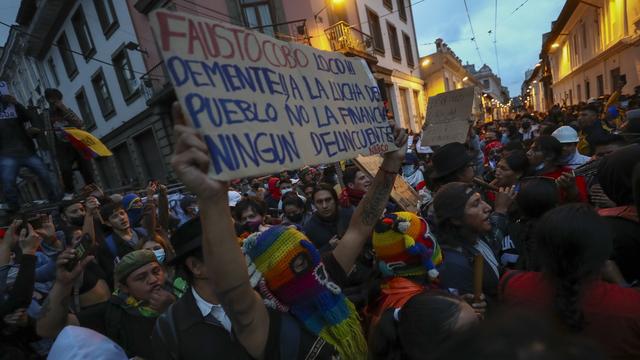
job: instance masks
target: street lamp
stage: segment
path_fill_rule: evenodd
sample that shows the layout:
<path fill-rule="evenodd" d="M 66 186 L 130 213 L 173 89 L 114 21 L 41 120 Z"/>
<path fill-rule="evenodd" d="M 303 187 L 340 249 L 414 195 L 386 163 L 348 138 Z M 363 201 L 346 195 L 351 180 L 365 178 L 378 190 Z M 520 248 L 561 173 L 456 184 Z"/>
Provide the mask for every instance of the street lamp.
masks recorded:
<path fill-rule="evenodd" d="M 431 62 L 430 59 L 425 59 L 422 63 L 421 65 L 424 67 L 424 66 L 428 66 Z"/>
<path fill-rule="evenodd" d="M 467 81 L 469 79 L 468 76 L 466 76 L 461 80 L 463 81 Z"/>
<path fill-rule="evenodd" d="M 319 18 L 319 14 L 323 11 L 327 9 L 328 5 L 324 4 L 326 5 L 316 13 L 314 15 L 314 20 L 317 22 L 322 22 L 322 19 L 318 20 Z M 336 6 L 340 5 L 345 1 L 343 0 L 330 0 L 329 2 L 332 6 Z"/>
<path fill-rule="evenodd" d="M 554 43 L 550 46 L 555 49 L 559 47 L 561 45 L 557 43 Z"/>

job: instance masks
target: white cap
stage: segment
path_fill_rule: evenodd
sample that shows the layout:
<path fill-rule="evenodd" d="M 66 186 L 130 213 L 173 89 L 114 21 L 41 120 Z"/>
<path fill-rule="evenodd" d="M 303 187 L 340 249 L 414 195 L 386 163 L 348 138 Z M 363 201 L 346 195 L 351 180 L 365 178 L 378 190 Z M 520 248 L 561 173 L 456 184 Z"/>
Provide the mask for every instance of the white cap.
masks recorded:
<path fill-rule="evenodd" d="M 237 203 L 241 200 L 242 197 L 240 193 L 239 192 L 230 190 L 229 192 L 228 190 L 228 196 L 229 206 L 231 207 L 235 207 Z"/>
<path fill-rule="evenodd" d="M 575 143 L 579 142 L 578 134 L 575 129 L 569 126 L 561 126 L 552 133 L 552 136 L 556 138 L 560 143 Z"/>
<path fill-rule="evenodd" d="M 53 344 L 48 356 L 49 360 L 69 360 L 82 359 L 109 360 L 127 360 L 128 358 L 126 354 L 122 348 L 110 339 L 105 336 L 90 329 L 77 326 L 66 326 L 60 333 Z"/>

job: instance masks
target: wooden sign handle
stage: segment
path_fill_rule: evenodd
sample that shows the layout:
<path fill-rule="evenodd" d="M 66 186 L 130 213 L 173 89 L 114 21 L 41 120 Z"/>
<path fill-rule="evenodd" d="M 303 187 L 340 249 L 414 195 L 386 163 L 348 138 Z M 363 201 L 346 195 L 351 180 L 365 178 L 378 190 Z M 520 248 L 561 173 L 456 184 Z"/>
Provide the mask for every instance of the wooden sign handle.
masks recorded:
<path fill-rule="evenodd" d="M 474 302 L 482 302 L 481 298 L 483 286 L 483 277 L 484 259 L 481 254 L 474 255 L 474 278 L 473 282 L 474 294 Z"/>

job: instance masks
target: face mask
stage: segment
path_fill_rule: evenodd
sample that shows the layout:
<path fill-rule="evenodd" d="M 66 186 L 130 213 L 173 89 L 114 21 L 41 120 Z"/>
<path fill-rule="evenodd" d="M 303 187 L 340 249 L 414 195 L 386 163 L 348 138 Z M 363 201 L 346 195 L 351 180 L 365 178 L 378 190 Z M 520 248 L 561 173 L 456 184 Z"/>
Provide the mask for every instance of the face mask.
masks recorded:
<path fill-rule="evenodd" d="M 153 250 L 153 254 L 154 253 L 156 257 L 158 262 L 161 264 L 164 262 L 166 254 L 165 255 L 165 250 L 161 248 L 162 249 Z"/>
<path fill-rule="evenodd" d="M 283 195 L 290 192 L 292 189 L 290 188 L 286 189 L 281 190 L 281 194 Z"/>
<path fill-rule="evenodd" d="M 78 227 L 82 227 L 84 223 L 84 217 L 80 216 L 76 217 L 70 217 L 68 218 L 68 222 L 72 225 Z"/>
<path fill-rule="evenodd" d="M 194 216 L 198 216 L 199 212 L 199 208 L 198 206 L 194 206 L 193 209 L 193 214 Z"/>
<path fill-rule="evenodd" d="M 303 214 L 301 213 L 300 213 L 290 216 L 287 217 L 290 221 L 294 223 L 299 223 L 303 218 Z"/>
<path fill-rule="evenodd" d="M 245 229 L 253 233 L 258 231 L 260 226 L 263 223 L 260 221 L 247 221 L 243 226 Z"/>
<path fill-rule="evenodd" d="M 535 167 L 535 170 L 538 171 L 542 170 L 543 169 L 545 165 L 544 162 Z"/>

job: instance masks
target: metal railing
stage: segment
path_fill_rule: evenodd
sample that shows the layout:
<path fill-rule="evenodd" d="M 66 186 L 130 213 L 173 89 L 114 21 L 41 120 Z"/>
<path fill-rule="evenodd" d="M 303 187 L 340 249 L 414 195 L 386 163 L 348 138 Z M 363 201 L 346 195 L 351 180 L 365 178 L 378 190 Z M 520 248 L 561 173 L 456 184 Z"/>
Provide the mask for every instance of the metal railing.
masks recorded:
<path fill-rule="evenodd" d="M 146 73 L 140 77 L 145 98 L 148 101 L 156 95 L 165 89 L 170 86 L 170 82 L 163 61 L 161 61 L 152 68 Z"/>
<path fill-rule="evenodd" d="M 310 45 L 310 37 L 308 34 L 306 24 L 306 19 L 299 20 L 296 20 L 280 23 L 269 25 L 250 28 L 250 30 L 255 30 L 274 37 L 280 40 Z"/>
<path fill-rule="evenodd" d="M 324 30 L 333 51 L 349 51 L 354 50 L 371 54 L 373 54 L 373 38 L 369 35 L 361 31 L 354 28 L 344 21 L 340 21 Z"/>

